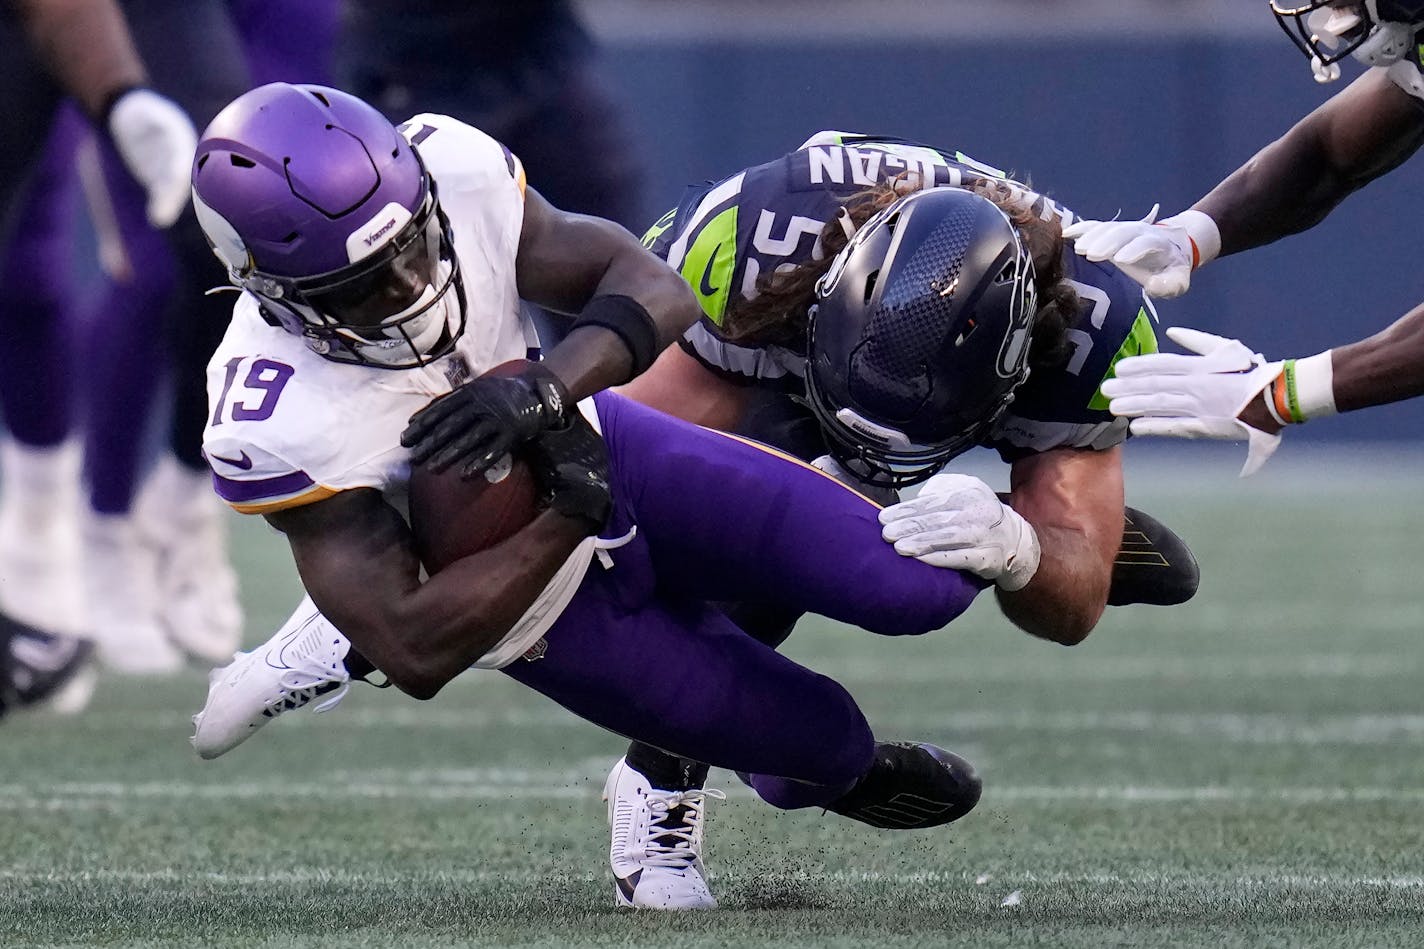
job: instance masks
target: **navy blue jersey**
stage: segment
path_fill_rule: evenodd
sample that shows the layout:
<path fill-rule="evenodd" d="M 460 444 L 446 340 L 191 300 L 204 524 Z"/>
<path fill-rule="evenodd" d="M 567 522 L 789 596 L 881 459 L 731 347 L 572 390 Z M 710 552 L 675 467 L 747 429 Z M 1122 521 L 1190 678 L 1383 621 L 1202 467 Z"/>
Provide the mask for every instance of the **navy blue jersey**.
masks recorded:
<path fill-rule="evenodd" d="M 1099 392 L 1102 382 L 1112 377 L 1117 361 L 1128 356 L 1158 351 L 1155 333 L 1156 314 L 1140 286 L 1111 264 L 1092 262 L 1065 248 L 1065 273 L 1081 300 L 1078 316 L 1067 332 L 1072 353 L 1063 365 L 1033 371 L 986 442 L 1008 460 L 1059 447 L 1103 449 L 1122 443 L 1127 436 L 1127 420 L 1115 417 L 1108 410 L 1108 400 Z"/>
<path fill-rule="evenodd" d="M 711 184 L 691 189 L 679 206 L 662 217 L 646 234 L 643 243 L 677 269 L 695 292 L 705 314 L 683 339 L 682 348 L 714 372 L 741 382 L 753 382 L 798 394 L 803 390 L 804 349 L 761 342 L 754 338 L 728 339 L 722 329 L 728 309 L 756 296 L 758 279 L 783 267 L 794 267 L 821 256 L 820 235 L 842 205 L 855 194 L 905 175 L 934 186 L 962 186 L 992 178 L 1008 183 L 1042 219 L 1070 223 L 1074 216 L 1066 208 L 961 153 L 882 138 L 821 132 L 796 151 Z M 1124 441 L 1127 423 L 1111 416 L 1097 389 L 1121 356 L 1156 350 L 1152 311 L 1137 285 L 1114 268 L 1089 262 L 1066 250 L 1067 273 L 1084 304 L 1070 335 L 1073 353 L 1064 367 L 1032 374 L 987 442 L 1009 459 L 1057 447 L 1106 448 Z"/>

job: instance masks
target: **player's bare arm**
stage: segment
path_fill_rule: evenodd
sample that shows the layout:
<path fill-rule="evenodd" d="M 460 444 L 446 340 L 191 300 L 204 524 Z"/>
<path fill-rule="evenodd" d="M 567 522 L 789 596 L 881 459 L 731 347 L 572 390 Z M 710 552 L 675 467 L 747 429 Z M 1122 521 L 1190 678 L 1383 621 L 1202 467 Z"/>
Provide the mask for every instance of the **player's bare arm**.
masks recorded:
<path fill-rule="evenodd" d="M 513 376 L 475 379 L 415 414 L 401 439 L 415 463 L 428 464 L 437 472 L 457 464 L 466 479 L 480 475 L 516 446 L 546 431 L 564 427 L 575 402 L 600 390 L 629 380 L 648 368 L 661 350 L 688 328 L 701 312 L 688 286 L 621 227 L 605 220 L 561 212 L 528 188 L 515 270 L 520 297 L 556 311 L 580 314 L 566 337 L 542 361 Z"/>
<path fill-rule="evenodd" d="M 265 515 L 269 523 L 287 536 L 304 586 L 320 610 L 401 690 L 425 700 L 496 645 L 528 608 L 588 532 L 587 522 L 549 510 L 499 545 L 456 561 L 423 583 L 410 529 L 396 511 L 373 488 L 346 491 L 310 504 Z"/>
<path fill-rule="evenodd" d="M 1094 261 L 1111 261 L 1156 297 L 1174 297 L 1188 291 L 1194 271 L 1222 254 L 1237 253 L 1307 229 L 1318 223 L 1351 193 L 1398 166 L 1424 143 L 1424 81 L 1416 62 L 1408 58 L 1416 44 L 1402 40 L 1418 30 L 1401 22 L 1377 23 L 1374 11 L 1361 8 L 1339 25 L 1354 32 L 1341 55 L 1355 55 L 1374 67 L 1303 119 L 1281 138 L 1266 147 L 1189 209 L 1159 221 L 1155 209 L 1140 221 L 1078 221 L 1063 230 L 1078 253 Z M 1329 53 L 1308 49 L 1304 31 L 1297 43 L 1318 64 L 1317 81 L 1332 81 L 1341 74 L 1333 56 L 1328 67 L 1318 58 Z M 1296 18 L 1310 11 L 1277 11 L 1278 17 Z M 1417 11 L 1394 9 L 1390 15 L 1412 17 Z M 1357 32 L 1362 17 L 1367 33 Z"/>
<path fill-rule="evenodd" d="M 102 117 L 113 97 L 124 90 L 145 84 L 148 77 L 134 46 L 122 14 L 113 0 L 11 0 L 23 19 L 31 40 L 46 65 L 70 94 L 74 95 L 89 116 Z"/>
<path fill-rule="evenodd" d="M 1394 168 L 1416 152 L 1424 140 L 1424 106 L 1391 81 L 1383 70 L 1371 70 L 1295 125 L 1287 134 L 1270 144 L 1196 203 L 1193 209 L 1209 215 L 1219 228 L 1222 255 L 1243 251 L 1313 227 L 1350 194 Z"/>
<path fill-rule="evenodd" d="M 108 133 L 127 168 L 148 194 L 147 215 L 152 226 L 167 228 L 177 220 L 189 201 L 188 177 L 197 137 L 189 118 L 177 104 L 147 88 L 147 72 L 134 47 L 124 16 L 114 0 L 14 0 L 14 7 L 22 17 L 31 45 L 59 84 L 77 100 L 91 120 Z"/>
<path fill-rule="evenodd" d="M 682 335 L 702 313 L 689 286 L 621 226 L 602 219 L 560 211 L 531 188 L 527 192 L 517 263 L 518 286 L 521 297 L 560 313 L 581 313 L 596 297 L 627 298 L 645 310 L 652 333 L 645 341 L 629 338 L 636 330 L 612 329 L 607 323 L 575 323 L 567 338 L 549 351 L 543 363 L 561 378 L 575 400 L 625 381 L 644 369 L 653 356 Z"/>
<path fill-rule="evenodd" d="M 1033 635 L 1066 645 L 1076 645 L 1090 633 L 1106 608 L 1113 564 L 1122 541 L 1124 494 L 1120 445 L 1101 451 L 1062 448 L 1031 455 L 1015 462 L 1011 470 L 1011 507 L 1033 526 L 1041 547 L 1040 565 L 1027 585 L 1017 592 L 996 591 L 1002 610 L 1011 621 Z"/>
<path fill-rule="evenodd" d="M 621 394 L 671 415 L 696 424 L 725 431 L 733 430 L 742 419 L 752 390 L 748 386 L 738 385 L 711 371 L 677 346 L 668 346 L 650 369 L 619 389 Z"/>
<path fill-rule="evenodd" d="M 1303 359 L 1268 362 L 1237 341 L 1181 328 L 1167 332 L 1194 355 L 1165 354 L 1127 361 L 1112 384 L 1113 412 L 1134 417 L 1133 432 L 1184 437 L 1247 438 L 1251 447 L 1243 474 L 1256 470 L 1275 449 L 1284 426 L 1313 418 L 1424 395 L 1424 310 L 1421 306 L 1370 338 Z M 1221 253 L 1243 250 L 1313 226 L 1350 193 L 1401 164 L 1424 143 L 1424 106 L 1392 80 L 1384 70 L 1372 70 L 1307 117 L 1216 188 L 1194 208 L 1219 224 Z"/>
<path fill-rule="evenodd" d="M 1336 409 L 1343 412 L 1380 405 L 1424 395 L 1424 305 L 1420 305 L 1381 332 L 1363 340 L 1331 350 L 1333 369 L 1333 392 Z"/>

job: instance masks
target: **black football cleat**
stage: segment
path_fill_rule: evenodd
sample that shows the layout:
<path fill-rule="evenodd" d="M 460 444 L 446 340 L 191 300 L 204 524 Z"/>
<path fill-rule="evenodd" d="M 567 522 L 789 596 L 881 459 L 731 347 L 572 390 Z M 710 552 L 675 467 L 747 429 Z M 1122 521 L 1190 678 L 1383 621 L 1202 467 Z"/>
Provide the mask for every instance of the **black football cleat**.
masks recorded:
<path fill-rule="evenodd" d="M 1108 600 L 1109 605 L 1116 606 L 1135 604 L 1170 606 L 1186 602 L 1196 594 L 1200 580 L 1200 571 L 1196 559 L 1183 539 L 1169 527 L 1144 512 L 1129 507 L 1125 509 L 1123 541 L 1114 563 Z"/>
<path fill-rule="evenodd" d="M 1107 602 L 1111 607 L 1137 604 L 1167 606 L 1178 605 L 1192 599 L 1199 587 L 1200 570 L 1192 550 L 1178 534 L 1153 516 L 1131 507 L 1125 507 L 1123 539 L 1113 565 Z M 1003 503 L 1010 504 L 1011 494 L 1001 492 L 997 495 Z"/>
<path fill-rule="evenodd" d="M 15 707 L 30 707 L 43 704 L 55 697 L 86 670 L 93 654 L 93 644 L 87 640 L 45 633 L 12 621 L 6 649 L 8 654 L 5 666 L 5 686 Z"/>
<path fill-rule="evenodd" d="M 973 766 L 963 758 L 929 743 L 917 742 L 878 742 L 871 768 L 854 788 L 826 807 L 830 811 L 875 827 L 889 829 L 923 829 L 951 823 L 969 813 L 976 806 L 982 791 L 982 783 Z"/>

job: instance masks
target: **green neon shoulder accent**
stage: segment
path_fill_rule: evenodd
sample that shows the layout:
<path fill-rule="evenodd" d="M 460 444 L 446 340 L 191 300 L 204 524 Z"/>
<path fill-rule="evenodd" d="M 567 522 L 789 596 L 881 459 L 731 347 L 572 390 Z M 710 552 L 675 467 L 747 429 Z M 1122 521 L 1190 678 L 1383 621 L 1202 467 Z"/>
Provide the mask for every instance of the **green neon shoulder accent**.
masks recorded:
<path fill-rule="evenodd" d="M 1117 363 L 1127 357 L 1158 352 L 1159 346 L 1146 305 L 1140 310 L 1127 337 L 1120 348 L 1110 361 L 1108 369 L 1102 381 L 1114 378 Z M 1100 386 L 1090 401 L 1088 408 L 1094 410 L 1108 410 L 1109 400 L 1102 394 Z"/>
<path fill-rule="evenodd" d="M 1007 172 L 977 160 L 960 151 L 955 151 L 954 160 L 960 164 L 974 169 L 990 177 L 1001 179 L 1007 179 Z"/>
<path fill-rule="evenodd" d="M 644 248 L 650 248 L 656 243 L 657 239 L 671 227 L 676 218 L 678 208 L 673 208 L 661 216 L 645 233 L 640 240 Z"/>
<path fill-rule="evenodd" d="M 732 279 L 736 263 L 737 208 L 734 204 L 706 222 L 687 251 L 679 273 L 693 290 L 703 310 L 715 325 L 721 326 L 730 294 Z"/>

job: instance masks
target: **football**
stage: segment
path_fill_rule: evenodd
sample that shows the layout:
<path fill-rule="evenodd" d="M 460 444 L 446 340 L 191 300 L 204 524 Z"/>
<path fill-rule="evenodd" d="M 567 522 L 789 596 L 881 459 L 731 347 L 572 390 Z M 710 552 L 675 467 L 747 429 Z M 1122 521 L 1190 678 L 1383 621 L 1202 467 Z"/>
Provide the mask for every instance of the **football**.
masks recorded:
<path fill-rule="evenodd" d="M 532 521 L 538 512 L 538 489 L 528 464 L 515 457 L 506 456 L 482 477 L 466 480 L 461 478 L 458 465 L 437 474 L 424 466 L 413 466 L 409 484 L 409 519 L 418 554 L 428 571 L 433 574 L 460 558 L 495 546 Z M 519 371 L 526 363 L 521 359 L 495 366 L 488 374 L 508 375 Z"/>

